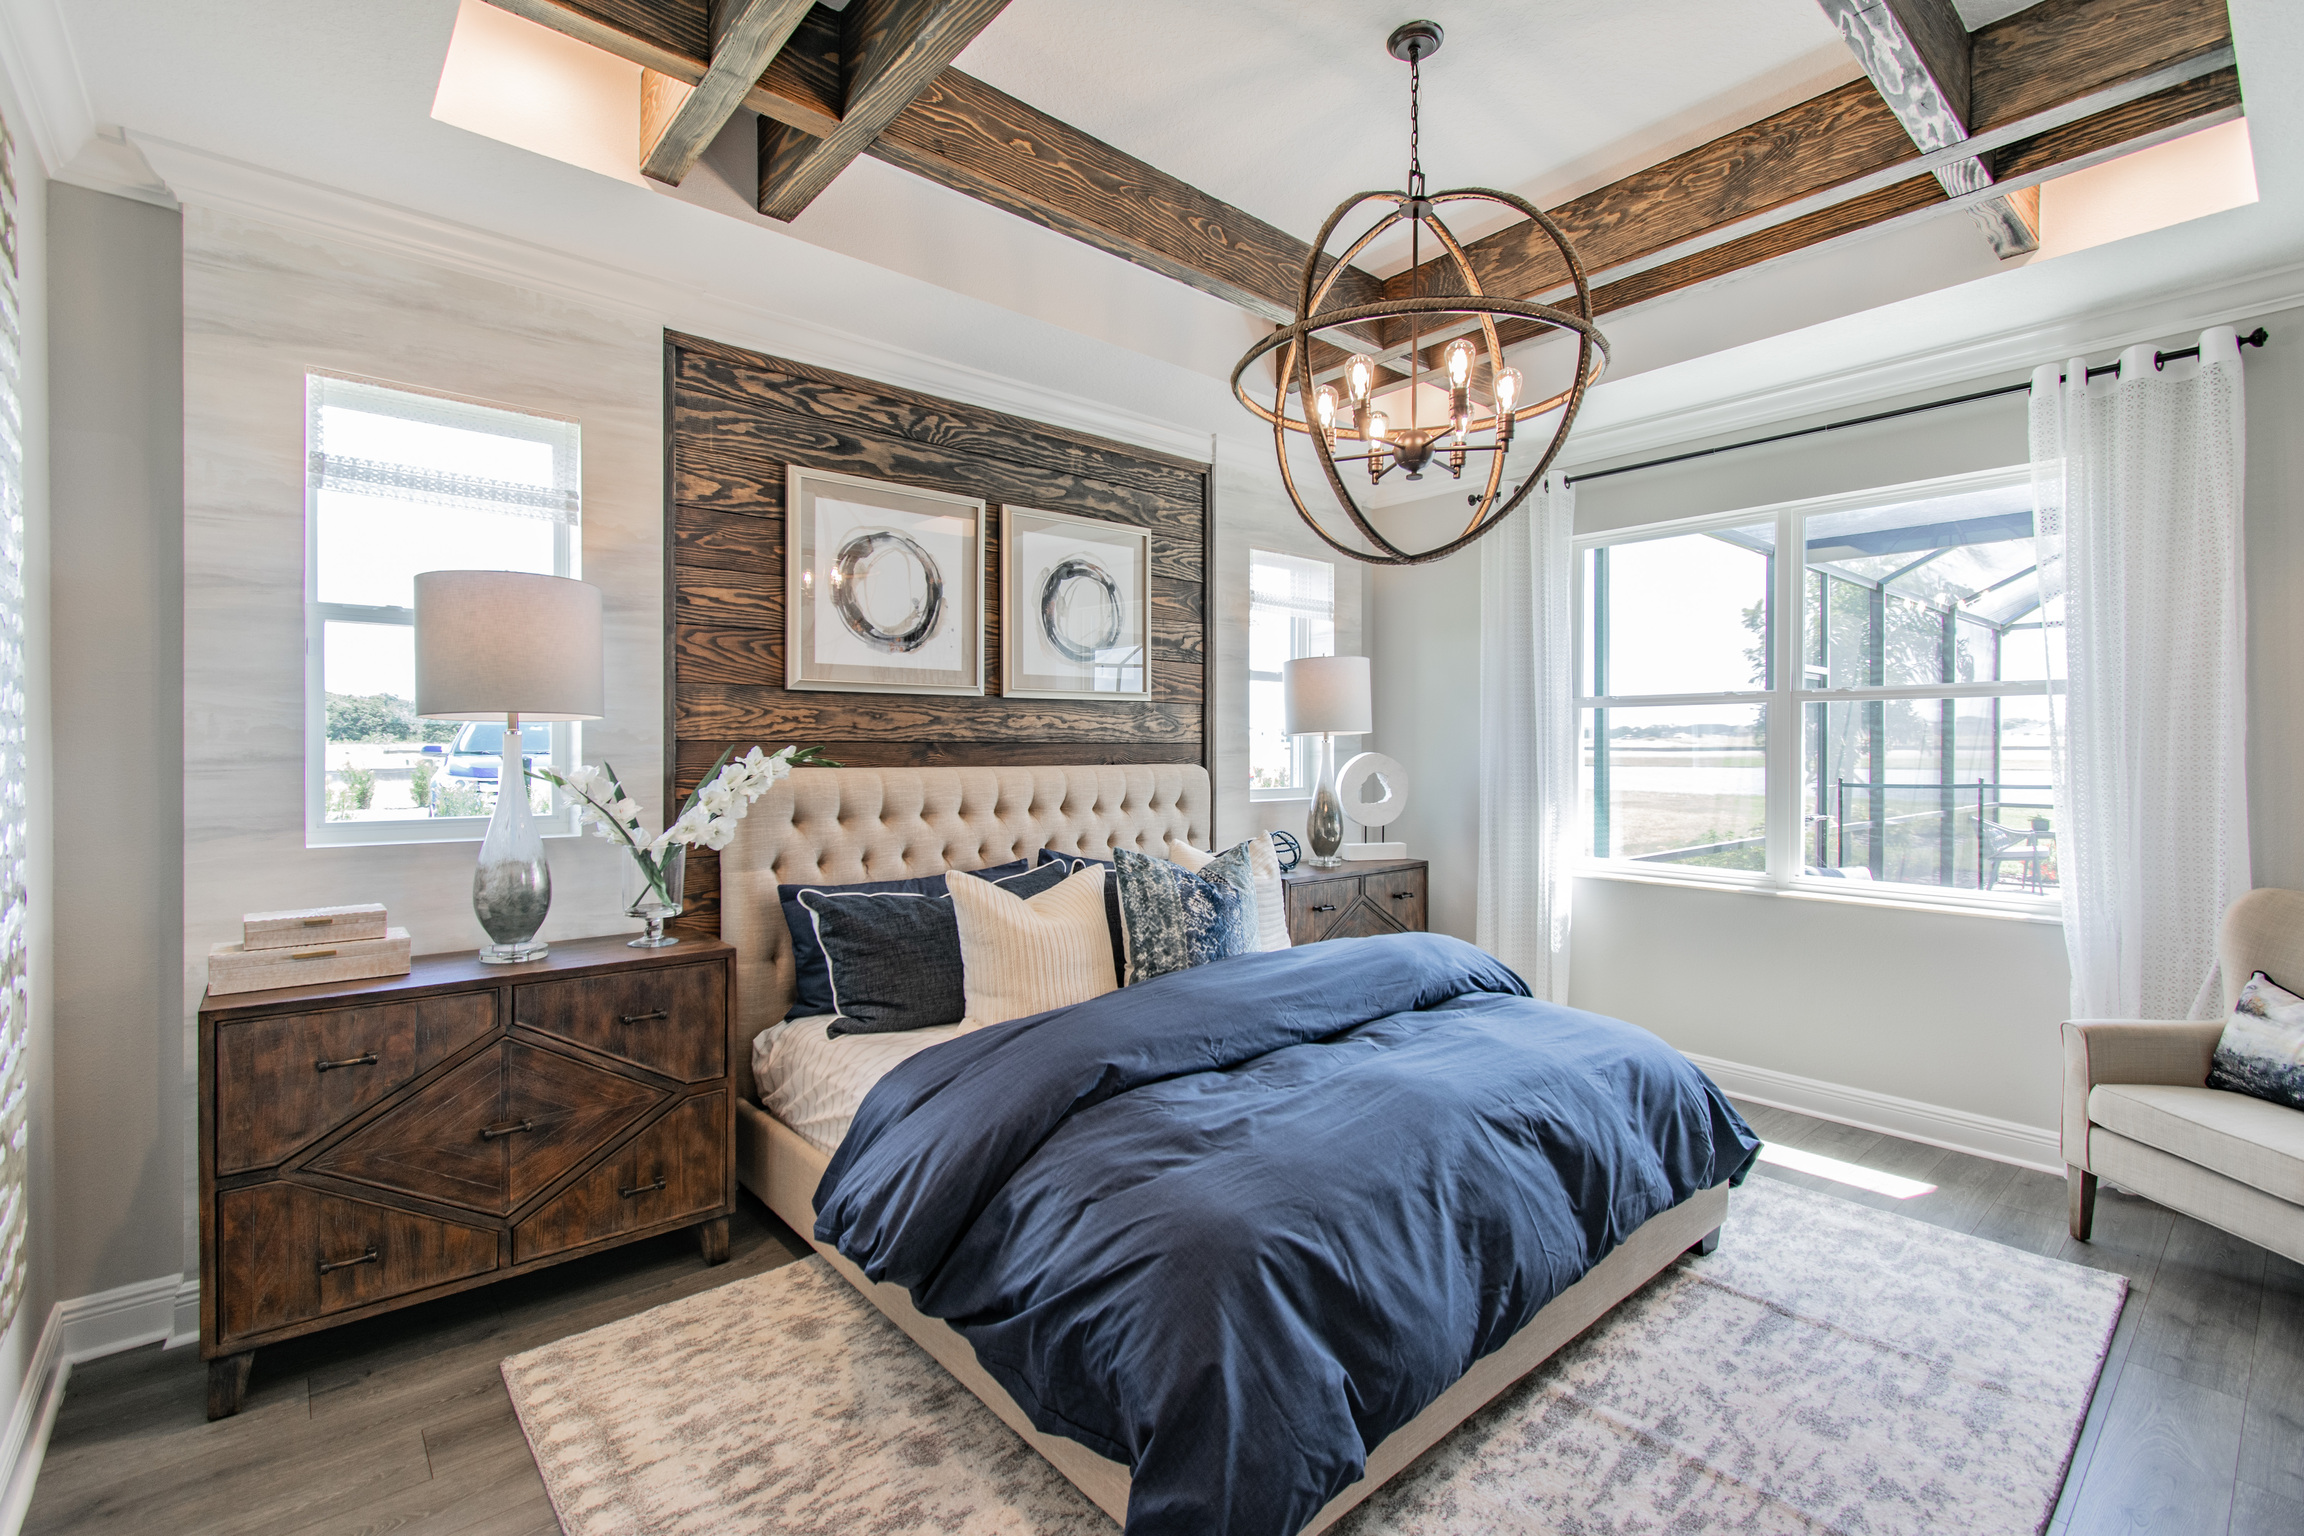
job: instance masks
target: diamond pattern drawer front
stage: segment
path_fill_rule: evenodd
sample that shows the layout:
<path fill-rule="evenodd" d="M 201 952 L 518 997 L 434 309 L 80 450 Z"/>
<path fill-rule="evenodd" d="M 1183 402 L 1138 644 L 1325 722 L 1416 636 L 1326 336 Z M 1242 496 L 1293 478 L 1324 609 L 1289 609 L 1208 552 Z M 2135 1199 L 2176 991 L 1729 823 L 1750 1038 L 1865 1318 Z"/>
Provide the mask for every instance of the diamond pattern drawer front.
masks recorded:
<path fill-rule="evenodd" d="M 218 1263 L 239 1280 L 220 1299 L 219 1331 L 227 1337 L 243 1336 L 308 1320 L 495 1269 L 501 1243 L 497 1231 L 440 1220 L 288 1184 L 272 1183 L 222 1193 L 217 1201 Z"/>
<path fill-rule="evenodd" d="M 504 1042 L 422 1089 L 306 1166 L 312 1171 L 497 1215 L 509 1213 L 663 1100 L 662 1091 L 571 1057 L 516 1042 Z"/>
<path fill-rule="evenodd" d="M 1286 887 L 1288 926 L 1292 943 L 1308 943 L 1332 936 L 1331 932 L 1356 899 L 1358 882 L 1351 878 L 1292 881 Z"/>
<path fill-rule="evenodd" d="M 230 1174 L 272 1165 L 487 1034 L 496 1024 L 496 997 L 480 994 L 244 1021 L 219 1028 L 216 1053 L 217 1169 Z"/>
<path fill-rule="evenodd" d="M 624 1232 L 636 1231 L 717 1207 L 726 1197 L 724 1168 L 718 1150 L 728 1133 L 728 1099 L 723 1092 L 687 1099 L 572 1186 L 561 1192 L 513 1231 L 515 1262 L 589 1244 Z"/>
<path fill-rule="evenodd" d="M 1427 930 L 1428 925 L 1427 889 L 1428 867 L 1423 861 L 1347 862 L 1328 869 L 1306 868 L 1283 876 L 1291 944 Z"/>
<path fill-rule="evenodd" d="M 689 965 L 576 981 L 557 981 L 519 986 L 514 992 L 514 1019 L 523 1026 L 559 1036 L 684 1082 L 696 1082 L 720 1076 L 726 1071 L 726 974 L 718 965 Z"/>

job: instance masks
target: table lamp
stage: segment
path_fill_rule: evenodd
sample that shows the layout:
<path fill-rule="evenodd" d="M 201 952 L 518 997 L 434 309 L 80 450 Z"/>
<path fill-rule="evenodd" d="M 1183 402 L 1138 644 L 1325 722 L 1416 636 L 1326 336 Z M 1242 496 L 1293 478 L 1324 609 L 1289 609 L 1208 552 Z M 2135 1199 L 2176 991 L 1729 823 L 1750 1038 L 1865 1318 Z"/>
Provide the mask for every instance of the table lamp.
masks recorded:
<path fill-rule="evenodd" d="M 1320 738 L 1317 781 L 1307 826 L 1311 866 L 1332 867 L 1342 862 L 1337 853 L 1344 840 L 1344 817 L 1336 779 L 1333 736 L 1365 734 L 1373 730 L 1369 659 L 1364 656 L 1301 658 L 1285 662 L 1282 671 L 1286 730 L 1292 735 L 1318 734 Z"/>
<path fill-rule="evenodd" d="M 506 724 L 495 806 L 482 842 L 473 885 L 474 911 L 491 942 L 478 951 L 483 963 L 506 964 L 542 959 L 550 950 L 535 938 L 550 908 L 551 881 L 539 831 L 529 806 L 521 731 L 522 720 L 554 722 L 601 718 L 603 711 L 602 593 L 590 584 L 562 577 L 508 571 L 431 571 L 415 575 L 415 712 L 420 718 L 458 720 L 504 717 Z"/>

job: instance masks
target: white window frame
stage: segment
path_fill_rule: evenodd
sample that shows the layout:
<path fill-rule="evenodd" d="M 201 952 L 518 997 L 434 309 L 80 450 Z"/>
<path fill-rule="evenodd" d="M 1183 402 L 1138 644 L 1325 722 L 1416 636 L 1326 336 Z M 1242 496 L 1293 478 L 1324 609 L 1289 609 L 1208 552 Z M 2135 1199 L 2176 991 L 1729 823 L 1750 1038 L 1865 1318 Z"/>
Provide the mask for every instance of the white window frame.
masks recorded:
<path fill-rule="evenodd" d="M 481 841 L 490 817 L 416 817 L 375 821 L 328 821 L 327 814 L 325 635 L 328 621 L 414 626 L 413 608 L 323 603 L 318 596 L 319 488 L 312 473 L 306 475 L 303 577 L 305 617 L 304 804 L 307 848 Z M 414 385 L 308 367 L 305 371 L 307 392 L 316 378 L 336 378 L 408 394 L 558 423 L 570 423 L 572 418 Z M 581 577 L 581 520 L 576 526 L 554 523 L 554 574 Z M 552 724 L 551 764 L 564 774 L 580 760 L 580 726 L 570 721 Z M 573 809 L 555 788 L 552 813 L 537 819 L 543 837 L 580 836 Z"/>
<path fill-rule="evenodd" d="M 1805 705 L 1882 700 L 2053 696 L 2064 691 L 2061 682 L 1955 683 L 1828 689 L 1803 689 L 1804 560 L 1777 558 L 1774 569 L 1771 688 L 1699 693 L 1578 696 L 1578 720 L 1586 709 L 1765 704 L 1766 870 L 1746 871 L 1644 862 L 1623 858 L 1580 857 L 1578 873 L 1587 876 L 1904 907 L 1957 911 L 2041 921 L 2061 921 L 2059 896 L 1805 876 L 1802 796 Z M 1799 549 L 1801 520 L 1818 514 L 1860 510 L 1952 495 L 2030 485 L 2029 465 L 2015 466 L 1576 535 L 1573 616 L 1578 687 L 1587 678 L 1585 551 L 1771 522 L 1778 552 Z M 1589 820 L 1580 771 L 1576 813 L 1581 823 Z"/>
<path fill-rule="evenodd" d="M 1310 651 L 1305 631 L 1315 620 L 1301 614 L 1291 620 L 1290 659 L 1335 654 L 1335 616 L 1336 568 L 1335 561 L 1278 550 L 1251 548 L 1249 561 L 1251 573 L 1251 627 L 1253 623 L 1253 569 L 1260 559 L 1324 565 L 1330 571 L 1329 648 L 1325 651 Z M 1308 735 L 1298 735 L 1290 743 L 1292 784 L 1284 786 L 1249 786 L 1251 802 L 1308 800 L 1314 791 L 1316 739 Z M 1280 682 L 1281 673 L 1258 673 L 1253 668 L 1252 649 L 1247 681 L 1252 685 L 1257 681 Z"/>

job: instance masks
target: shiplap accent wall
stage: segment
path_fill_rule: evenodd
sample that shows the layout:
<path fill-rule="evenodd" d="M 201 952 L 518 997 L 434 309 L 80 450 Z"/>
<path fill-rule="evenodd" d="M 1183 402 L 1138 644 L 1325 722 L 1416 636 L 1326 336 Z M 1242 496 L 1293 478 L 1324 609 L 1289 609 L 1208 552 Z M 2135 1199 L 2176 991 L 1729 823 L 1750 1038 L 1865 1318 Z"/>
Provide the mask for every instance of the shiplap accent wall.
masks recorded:
<path fill-rule="evenodd" d="M 686 795 L 724 750 L 802 742 L 849 766 L 1211 762 L 1208 651 L 1209 466 L 679 333 L 666 333 L 668 461 L 666 558 L 671 629 L 666 655 L 667 769 L 675 799 Z M 984 698 L 786 690 L 784 625 L 785 469 L 794 464 L 984 499 L 987 503 Z M 1150 532 L 1150 700 L 1010 700 L 1001 696 L 1000 508 L 1006 503 L 1146 527 Z M 718 857 L 691 851 L 684 929 L 718 932 Z"/>

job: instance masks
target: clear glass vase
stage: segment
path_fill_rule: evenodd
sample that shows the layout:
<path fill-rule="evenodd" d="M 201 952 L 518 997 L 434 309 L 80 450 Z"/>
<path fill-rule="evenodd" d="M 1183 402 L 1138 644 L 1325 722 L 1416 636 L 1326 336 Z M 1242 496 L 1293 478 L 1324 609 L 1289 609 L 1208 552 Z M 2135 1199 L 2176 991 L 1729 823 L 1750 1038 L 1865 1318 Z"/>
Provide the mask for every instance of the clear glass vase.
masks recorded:
<path fill-rule="evenodd" d="M 1317 750 L 1317 781 L 1307 820 L 1307 835 L 1311 856 L 1307 862 L 1316 867 L 1334 867 L 1342 862 L 1338 853 L 1344 838 L 1344 817 L 1338 791 L 1332 736 L 1323 732 Z"/>
<path fill-rule="evenodd" d="M 481 947 L 478 958 L 487 963 L 506 964 L 533 961 L 549 955 L 548 945 L 534 939 L 547 917 L 551 901 L 551 879 L 538 826 L 529 806 L 521 738 L 515 715 L 506 731 L 495 806 L 485 833 L 474 878 L 473 895 L 476 916 L 492 943 Z"/>
<path fill-rule="evenodd" d="M 666 848 L 650 862 L 636 853 L 625 861 L 621 895 L 627 914 L 646 923 L 644 935 L 629 942 L 629 947 L 657 948 L 678 944 L 679 938 L 663 933 L 663 923 L 682 914 L 686 845 L 674 844 Z"/>

